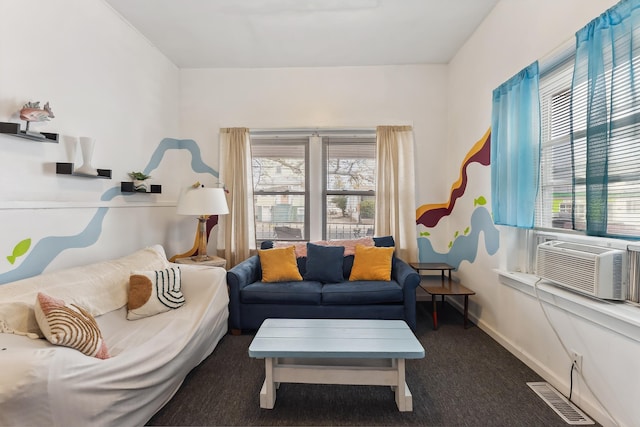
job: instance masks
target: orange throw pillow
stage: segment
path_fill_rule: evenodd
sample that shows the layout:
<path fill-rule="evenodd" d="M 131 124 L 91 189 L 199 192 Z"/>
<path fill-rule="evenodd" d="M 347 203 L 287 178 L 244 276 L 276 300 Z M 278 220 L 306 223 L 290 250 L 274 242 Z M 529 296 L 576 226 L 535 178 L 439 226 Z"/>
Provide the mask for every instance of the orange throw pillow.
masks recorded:
<path fill-rule="evenodd" d="M 302 277 L 298 269 L 294 246 L 290 246 L 283 248 L 277 248 L 262 250 L 258 250 L 262 271 L 262 282 L 302 281 Z"/>
<path fill-rule="evenodd" d="M 370 280 L 387 281 L 391 280 L 392 259 L 395 247 L 369 247 L 361 245 L 356 245 L 353 266 L 350 274 L 349 281 Z"/>

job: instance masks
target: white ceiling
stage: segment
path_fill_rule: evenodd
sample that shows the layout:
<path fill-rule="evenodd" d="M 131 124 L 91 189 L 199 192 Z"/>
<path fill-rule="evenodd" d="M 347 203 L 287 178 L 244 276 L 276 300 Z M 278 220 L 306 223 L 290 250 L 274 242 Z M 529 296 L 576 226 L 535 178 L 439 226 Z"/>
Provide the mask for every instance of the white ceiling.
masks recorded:
<path fill-rule="evenodd" d="M 455 54 L 499 0 L 104 0 L 110 5 L 180 68 L 349 66 L 448 63 Z"/>

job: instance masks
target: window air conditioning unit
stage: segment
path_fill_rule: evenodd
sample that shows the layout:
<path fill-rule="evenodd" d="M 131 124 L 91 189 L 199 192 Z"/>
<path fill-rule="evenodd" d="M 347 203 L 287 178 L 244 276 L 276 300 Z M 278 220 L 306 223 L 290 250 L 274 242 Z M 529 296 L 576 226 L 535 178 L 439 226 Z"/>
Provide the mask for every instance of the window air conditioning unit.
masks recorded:
<path fill-rule="evenodd" d="M 566 288 L 597 298 L 616 300 L 626 300 L 628 282 L 627 273 L 626 251 L 589 245 L 552 240 L 538 245 L 537 254 L 536 272 L 539 277 Z"/>

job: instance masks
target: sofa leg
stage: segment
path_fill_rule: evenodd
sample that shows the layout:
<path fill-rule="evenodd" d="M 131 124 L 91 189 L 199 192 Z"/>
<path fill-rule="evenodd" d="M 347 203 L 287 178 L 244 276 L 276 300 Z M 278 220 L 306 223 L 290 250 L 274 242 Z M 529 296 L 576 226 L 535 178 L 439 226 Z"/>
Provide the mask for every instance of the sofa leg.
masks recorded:
<path fill-rule="evenodd" d="M 242 334 L 242 333 L 241 329 L 237 329 L 233 328 L 231 330 L 231 334 L 235 336 L 238 336 Z"/>

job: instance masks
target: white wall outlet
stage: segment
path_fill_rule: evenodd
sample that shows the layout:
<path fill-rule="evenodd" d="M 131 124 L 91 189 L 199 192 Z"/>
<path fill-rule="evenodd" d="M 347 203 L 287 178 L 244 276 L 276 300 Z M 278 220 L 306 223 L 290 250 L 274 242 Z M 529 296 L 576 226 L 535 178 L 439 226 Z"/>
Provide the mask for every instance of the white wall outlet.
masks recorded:
<path fill-rule="evenodd" d="M 574 350 L 573 351 L 572 349 L 571 354 L 572 363 L 575 368 L 577 372 L 582 372 L 582 355 L 578 353 Z"/>

